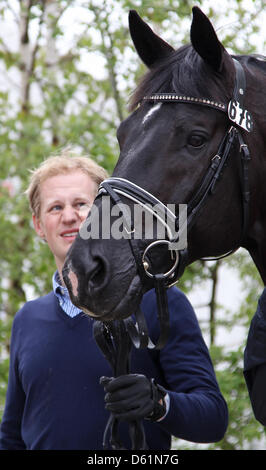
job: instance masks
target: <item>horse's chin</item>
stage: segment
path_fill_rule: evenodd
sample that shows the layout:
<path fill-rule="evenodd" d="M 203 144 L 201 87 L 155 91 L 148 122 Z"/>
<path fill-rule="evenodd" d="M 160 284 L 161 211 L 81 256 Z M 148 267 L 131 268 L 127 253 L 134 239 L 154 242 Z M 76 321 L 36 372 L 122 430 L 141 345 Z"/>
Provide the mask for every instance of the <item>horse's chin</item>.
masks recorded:
<path fill-rule="evenodd" d="M 73 303 L 79 307 L 83 312 L 91 317 L 96 320 L 107 322 L 119 319 L 123 319 L 128 317 L 135 313 L 142 299 L 143 291 L 139 276 L 135 275 L 132 280 L 126 293 L 122 297 L 118 299 L 116 305 L 109 310 L 106 305 L 111 305 L 111 303 L 105 301 L 105 305 L 101 306 L 100 300 L 98 299 L 97 305 L 90 305 L 85 302 L 79 301 L 78 297 L 72 299 Z M 105 294 L 103 291 L 102 298 L 104 298 Z M 89 295 L 93 298 L 93 292 Z"/>

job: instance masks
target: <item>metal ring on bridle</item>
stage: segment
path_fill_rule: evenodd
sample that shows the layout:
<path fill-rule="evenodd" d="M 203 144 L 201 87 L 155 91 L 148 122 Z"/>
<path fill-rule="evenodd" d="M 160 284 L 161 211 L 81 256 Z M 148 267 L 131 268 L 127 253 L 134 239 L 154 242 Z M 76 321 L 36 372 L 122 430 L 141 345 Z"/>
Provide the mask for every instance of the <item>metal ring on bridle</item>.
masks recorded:
<path fill-rule="evenodd" d="M 166 244 L 170 245 L 172 241 L 166 240 L 156 240 L 147 246 L 143 253 L 142 257 L 142 261 L 145 271 L 145 272 L 149 277 L 153 278 L 155 274 L 150 273 L 148 270 L 149 264 L 146 268 L 144 264 L 148 262 L 144 259 L 148 251 L 156 245 L 162 244 Z M 175 255 L 175 260 L 173 265 L 170 270 L 165 273 L 162 273 L 162 274 L 164 278 L 168 278 L 175 270 L 178 264 L 179 260 L 179 254 L 177 250 L 171 250 L 172 254 L 174 251 Z"/>

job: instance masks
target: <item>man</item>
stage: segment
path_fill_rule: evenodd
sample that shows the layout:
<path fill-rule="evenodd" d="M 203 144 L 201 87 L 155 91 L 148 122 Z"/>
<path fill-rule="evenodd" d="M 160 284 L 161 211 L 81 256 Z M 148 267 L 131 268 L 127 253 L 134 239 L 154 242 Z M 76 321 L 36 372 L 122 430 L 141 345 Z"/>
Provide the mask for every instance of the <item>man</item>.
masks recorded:
<path fill-rule="evenodd" d="M 99 184 L 106 176 L 105 171 L 88 158 L 63 155 L 47 159 L 33 174 L 27 193 L 31 206 L 34 227 L 38 235 L 47 242 L 54 256 L 57 270 L 53 278 L 53 291 L 38 299 L 26 303 L 15 317 L 12 332 L 9 380 L 4 414 L 1 426 L 0 449 L 102 449 L 103 433 L 109 417 L 109 410 L 120 416 L 122 410 L 128 418 L 130 410 L 134 410 L 134 416 L 143 416 L 148 449 L 170 449 L 171 435 L 198 442 L 210 442 L 220 440 L 224 435 L 227 425 L 227 407 L 219 390 L 207 348 L 203 340 L 194 311 L 185 296 L 175 287 L 168 290 L 171 330 L 168 343 L 161 351 L 137 350 L 133 349 L 131 361 L 131 374 L 122 378 L 110 379 L 111 369 L 95 342 L 92 333 L 93 320 L 71 304 L 68 293 L 63 284 L 61 272 L 65 257 L 93 201 Z M 154 335 L 158 331 L 155 294 L 153 290 L 143 296 L 141 307 L 149 320 Z M 126 423 L 122 423 L 121 436 L 126 448 L 131 447 Z"/>

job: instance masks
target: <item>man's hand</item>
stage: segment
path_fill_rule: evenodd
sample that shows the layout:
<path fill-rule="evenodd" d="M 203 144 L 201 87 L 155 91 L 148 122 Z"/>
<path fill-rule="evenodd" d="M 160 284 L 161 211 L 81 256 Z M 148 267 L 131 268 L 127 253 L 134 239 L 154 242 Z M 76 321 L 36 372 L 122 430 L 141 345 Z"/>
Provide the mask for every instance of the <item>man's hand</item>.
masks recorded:
<path fill-rule="evenodd" d="M 116 378 L 111 377 L 101 377 L 100 382 L 104 387 L 106 393 L 105 397 L 106 407 L 116 418 L 123 420 L 132 421 L 145 418 L 155 421 L 159 419 L 165 414 L 166 410 L 164 399 L 166 392 L 162 387 L 157 385 L 153 379 L 149 379 L 145 376 L 140 374 L 129 374 L 127 375 L 123 375 Z"/>

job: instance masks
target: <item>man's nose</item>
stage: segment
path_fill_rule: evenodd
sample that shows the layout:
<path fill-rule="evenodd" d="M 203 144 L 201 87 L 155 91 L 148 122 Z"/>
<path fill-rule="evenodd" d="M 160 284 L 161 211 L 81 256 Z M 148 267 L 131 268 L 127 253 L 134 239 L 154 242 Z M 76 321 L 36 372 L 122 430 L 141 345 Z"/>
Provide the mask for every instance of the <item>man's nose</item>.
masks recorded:
<path fill-rule="evenodd" d="M 68 223 L 68 224 L 76 221 L 79 220 L 79 213 L 77 209 L 71 206 L 65 206 L 63 211 L 62 214 L 62 220 L 64 223 Z"/>

